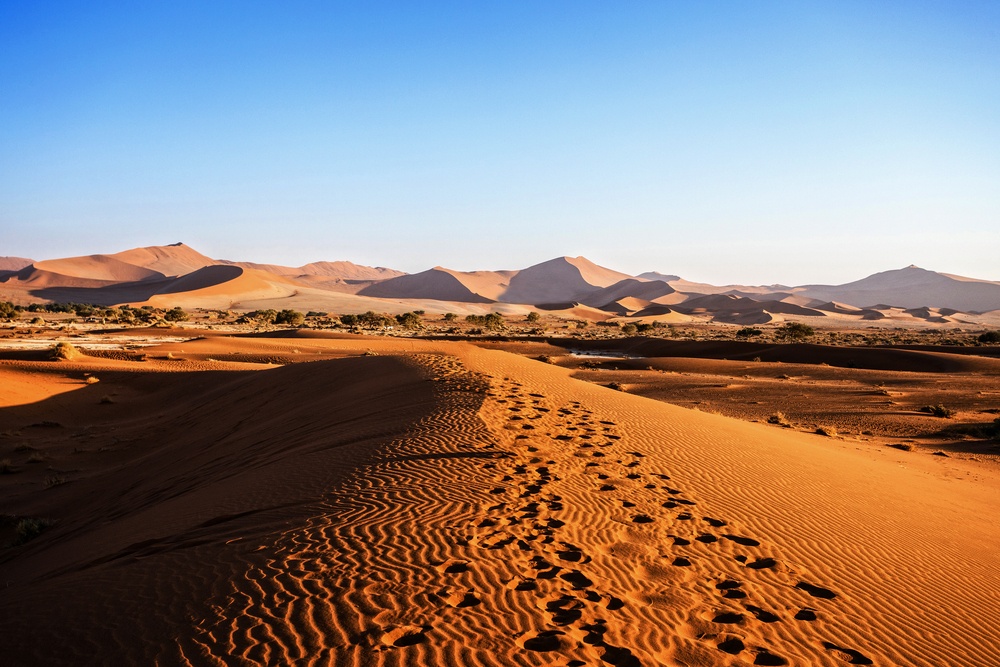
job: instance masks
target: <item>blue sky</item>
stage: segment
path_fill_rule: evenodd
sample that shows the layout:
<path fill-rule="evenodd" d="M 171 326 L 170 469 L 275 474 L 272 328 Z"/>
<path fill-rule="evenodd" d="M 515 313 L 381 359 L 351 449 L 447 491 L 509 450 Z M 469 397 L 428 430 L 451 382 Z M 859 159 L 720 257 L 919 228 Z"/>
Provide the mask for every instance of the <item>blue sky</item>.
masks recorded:
<path fill-rule="evenodd" d="M 182 241 L 214 257 L 292 264 L 339 259 L 417 271 L 439 264 L 463 270 L 519 268 L 560 255 L 579 255 L 625 272 L 659 271 L 717 283 L 843 282 L 912 263 L 942 271 L 1000 281 L 1000 3 L 950 2 L 356 2 L 28 3 L 0 0 L 0 254 L 47 258 Z"/>

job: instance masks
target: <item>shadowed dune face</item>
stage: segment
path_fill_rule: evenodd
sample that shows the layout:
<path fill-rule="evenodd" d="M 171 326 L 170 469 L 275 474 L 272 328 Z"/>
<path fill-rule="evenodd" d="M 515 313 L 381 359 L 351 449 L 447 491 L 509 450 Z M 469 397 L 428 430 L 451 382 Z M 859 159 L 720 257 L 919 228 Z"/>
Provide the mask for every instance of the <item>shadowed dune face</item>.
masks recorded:
<path fill-rule="evenodd" d="M 521 270 L 511 277 L 509 287 L 499 299 L 504 302 L 513 303 L 539 304 L 580 301 L 590 293 L 631 277 L 596 265 L 582 257 L 575 258 L 564 257 L 555 259 Z"/>
<path fill-rule="evenodd" d="M 5 388 L 0 446 L 22 443 L 0 483 L 13 513 L 54 518 L 54 526 L 22 546 L 0 551 L 0 578 L 11 583 L 0 597 L 0 615 L 10 628 L 5 653 L 19 663 L 91 662 L 111 654 L 129 663 L 197 664 L 480 665 L 517 664 L 819 664 L 978 665 L 998 659 L 1000 613 L 991 602 L 1000 580 L 988 557 L 1000 544 L 995 525 L 997 479 L 978 468 L 976 483 L 953 483 L 968 472 L 959 461 L 913 461 L 907 466 L 825 439 L 698 413 L 572 380 L 567 369 L 465 344 L 327 337 L 315 333 L 274 339 L 212 337 L 164 346 L 142 364 L 87 358 L 65 363 L 0 362 Z M 265 370 L 213 359 L 237 357 L 316 360 Z M 66 479 L 45 489 L 40 480 L 55 473 Z M 45 469 L 27 461 L 29 451 L 43 455 Z M 86 385 L 83 372 L 101 377 Z"/>

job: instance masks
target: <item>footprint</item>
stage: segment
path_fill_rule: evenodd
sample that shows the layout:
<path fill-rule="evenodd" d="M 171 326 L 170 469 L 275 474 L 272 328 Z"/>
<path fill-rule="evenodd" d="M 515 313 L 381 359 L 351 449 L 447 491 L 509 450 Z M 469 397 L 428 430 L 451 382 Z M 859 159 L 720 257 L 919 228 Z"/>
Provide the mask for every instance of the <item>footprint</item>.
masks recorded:
<path fill-rule="evenodd" d="M 760 546 L 760 542 L 754 539 L 730 534 L 726 534 L 722 536 L 727 539 L 743 546 L 754 547 Z"/>
<path fill-rule="evenodd" d="M 482 602 L 472 591 L 454 591 L 452 592 L 443 592 L 443 597 L 445 601 L 449 606 L 457 608 L 465 608 L 475 606 Z"/>
<path fill-rule="evenodd" d="M 755 665 L 774 667 L 782 667 L 788 664 L 787 660 L 779 656 L 772 653 L 766 649 L 762 648 L 756 650 L 757 653 L 753 663 Z"/>
<path fill-rule="evenodd" d="M 712 622 L 722 624 L 742 624 L 744 621 L 744 616 L 739 613 L 726 611 L 728 612 L 722 612 L 716 615 L 712 620 Z"/>
<path fill-rule="evenodd" d="M 576 589 L 584 589 L 593 586 L 593 581 L 588 578 L 576 569 L 571 571 L 560 574 L 560 578 L 570 584 Z"/>
<path fill-rule="evenodd" d="M 768 557 L 758 559 L 753 562 L 747 564 L 746 567 L 757 570 L 769 569 L 773 568 L 777 565 L 777 561 L 773 558 Z"/>
<path fill-rule="evenodd" d="M 382 643 L 388 646 L 399 647 L 403 647 L 415 645 L 421 643 L 426 639 L 425 634 L 429 627 L 427 626 L 413 626 L 407 625 L 389 629 L 383 633 L 381 639 Z"/>
<path fill-rule="evenodd" d="M 745 605 L 746 609 L 752 613 L 758 620 L 764 623 L 772 623 L 780 621 L 780 617 L 759 607 L 752 605 Z"/>
<path fill-rule="evenodd" d="M 808 608 L 802 608 L 795 614 L 794 619 L 801 621 L 807 621 L 809 622 L 817 620 L 817 615 L 814 609 Z"/>
<path fill-rule="evenodd" d="M 455 559 L 450 559 L 435 567 L 441 573 L 452 574 L 463 573 L 469 571 L 469 565 L 467 561 Z"/>
<path fill-rule="evenodd" d="M 833 599 L 837 597 L 836 593 L 828 589 L 821 587 L 802 581 L 796 584 L 796 588 L 803 590 L 810 594 L 811 596 L 824 599 Z"/>
<path fill-rule="evenodd" d="M 853 649 L 841 647 L 829 642 L 823 642 L 824 648 L 832 652 L 838 658 L 850 664 L 865 665 L 869 665 L 874 664 L 873 661 L 858 651 Z"/>
<path fill-rule="evenodd" d="M 538 652 L 548 652 L 557 651 L 562 648 L 564 643 L 561 638 L 565 633 L 555 630 L 550 630 L 546 631 L 525 633 L 515 641 L 519 646 L 526 650 Z"/>
<path fill-rule="evenodd" d="M 721 651 L 733 655 L 737 655 L 745 649 L 745 644 L 739 637 L 731 637 L 724 640 L 717 645 L 717 648 Z"/>

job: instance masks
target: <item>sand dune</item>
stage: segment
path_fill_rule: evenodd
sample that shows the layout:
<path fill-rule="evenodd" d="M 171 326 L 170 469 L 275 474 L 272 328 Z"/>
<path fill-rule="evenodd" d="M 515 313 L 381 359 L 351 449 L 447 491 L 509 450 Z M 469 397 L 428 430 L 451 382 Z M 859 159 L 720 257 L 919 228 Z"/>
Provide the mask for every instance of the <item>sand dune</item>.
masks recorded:
<path fill-rule="evenodd" d="M 20 664 L 160 663 L 165 664 L 505 665 L 586 664 L 643 665 L 985 665 L 1000 661 L 1000 573 L 992 564 L 1000 542 L 995 520 L 1000 496 L 996 472 L 968 462 L 872 451 L 834 440 L 694 412 L 570 379 L 567 370 L 505 353 L 456 344 L 311 335 L 280 338 L 207 338 L 154 349 L 144 364 L 96 359 L 61 364 L 0 361 L 0 374 L 43 385 L 22 398 L 2 393 L 1 426 L 44 455 L 67 481 L 46 489 L 35 485 L 47 472 L 14 456 L 18 473 L 0 477 L 11 512 L 55 518 L 55 526 L 25 545 L 0 551 L 6 657 Z M 245 363 L 255 358 L 304 362 L 278 367 Z M 84 371 L 101 376 L 100 384 L 83 384 Z M 101 394 L 114 395 L 114 404 L 98 405 Z M 31 427 L 48 418 L 60 427 Z"/>
<path fill-rule="evenodd" d="M 581 302 L 596 307 L 601 307 L 606 304 L 627 299 L 635 299 L 650 302 L 668 295 L 675 293 L 675 290 L 663 281 L 641 281 L 637 279 L 627 279 L 615 283 L 605 288 L 593 291 L 584 298 Z"/>
<path fill-rule="evenodd" d="M 403 272 L 383 267 L 371 267 L 360 265 L 347 261 L 326 261 L 316 262 L 297 267 L 290 267 L 272 264 L 265 264 L 250 262 L 236 262 L 222 259 L 220 263 L 238 266 L 271 273 L 298 278 L 305 276 L 312 276 L 349 281 L 381 281 L 406 274 Z"/>
<path fill-rule="evenodd" d="M 109 256 L 123 262 L 155 271 L 165 276 L 174 277 L 184 275 L 218 262 L 198 252 L 182 243 L 177 243 L 166 246 L 153 246 L 138 248 L 117 253 Z"/>
<path fill-rule="evenodd" d="M 475 303 L 489 303 L 497 300 L 507 287 L 511 272 L 460 272 L 440 267 L 435 268 L 416 274 L 404 275 L 371 285 L 360 291 L 359 295 L 386 298 L 412 298 Z"/>
<path fill-rule="evenodd" d="M 928 271 L 915 266 L 878 273 L 860 280 L 840 285 L 806 285 L 798 289 L 802 294 L 827 301 L 839 301 L 862 307 L 884 302 L 900 308 L 945 307 L 966 311 L 990 311 L 1000 309 L 1000 283 L 979 280 Z"/>
<path fill-rule="evenodd" d="M 37 262 L 20 273 L 22 280 L 36 284 L 54 284 L 58 277 L 74 278 L 88 281 L 115 282 L 132 282 L 164 279 L 165 275 L 157 271 L 127 263 L 110 256 L 102 255 L 87 256 Z"/>
<path fill-rule="evenodd" d="M 34 263 L 34 260 L 19 257 L 7 256 L 2 256 L 0 259 L 0 272 L 16 272 Z"/>
<path fill-rule="evenodd" d="M 529 267 L 518 272 L 510 278 L 509 287 L 503 294 L 499 300 L 514 303 L 541 304 L 574 301 L 582 301 L 588 294 L 632 277 L 599 266 L 582 257 L 561 257 Z"/>

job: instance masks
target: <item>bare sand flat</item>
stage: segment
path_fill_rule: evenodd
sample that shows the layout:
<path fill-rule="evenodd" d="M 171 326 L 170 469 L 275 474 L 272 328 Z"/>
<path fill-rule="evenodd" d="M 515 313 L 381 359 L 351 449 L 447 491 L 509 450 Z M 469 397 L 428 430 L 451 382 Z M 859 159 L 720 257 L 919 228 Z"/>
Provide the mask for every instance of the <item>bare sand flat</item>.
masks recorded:
<path fill-rule="evenodd" d="M 693 411 L 573 379 L 572 370 L 464 343 L 312 336 L 207 338 L 150 348 L 145 363 L 83 357 L 70 362 L 0 360 L 0 457 L 9 458 L 10 474 L 0 475 L 5 514 L 51 519 L 51 527 L 22 545 L 0 550 L 0 619 L 9 658 L 16 664 L 655 665 L 986 665 L 1000 663 L 1000 573 L 998 569 L 1000 482 L 993 468 L 953 459 L 891 456 L 857 445 Z M 7 524 L 2 541 L 17 537 Z"/>

